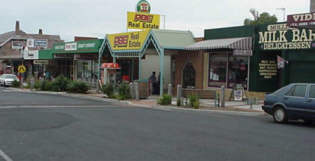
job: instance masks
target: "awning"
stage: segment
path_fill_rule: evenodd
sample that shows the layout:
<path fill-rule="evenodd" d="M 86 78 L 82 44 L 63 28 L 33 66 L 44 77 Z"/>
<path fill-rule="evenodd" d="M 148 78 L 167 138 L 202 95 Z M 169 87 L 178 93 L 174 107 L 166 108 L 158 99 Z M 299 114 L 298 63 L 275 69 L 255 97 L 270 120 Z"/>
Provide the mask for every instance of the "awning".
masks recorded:
<path fill-rule="evenodd" d="M 241 55 L 248 56 L 252 55 L 252 38 L 250 37 L 239 37 L 241 38 L 237 38 L 219 39 L 207 40 L 198 42 L 189 46 L 185 47 L 185 50 L 204 50 L 223 49 L 232 49 L 234 55 Z"/>

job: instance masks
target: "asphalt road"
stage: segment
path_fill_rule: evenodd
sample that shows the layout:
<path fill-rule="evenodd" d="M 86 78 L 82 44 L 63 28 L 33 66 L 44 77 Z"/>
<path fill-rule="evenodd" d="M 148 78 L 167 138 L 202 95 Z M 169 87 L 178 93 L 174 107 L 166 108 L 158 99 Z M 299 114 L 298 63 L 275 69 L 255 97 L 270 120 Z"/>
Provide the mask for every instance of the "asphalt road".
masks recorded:
<path fill-rule="evenodd" d="M 315 126 L 305 126 L 300 123 L 293 123 L 282 125 L 273 123 L 272 118 L 265 115 L 256 116 L 237 114 L 228 114 L 213 112 L 199 112 L 179 110 L 163 110 L 114 105 L 108 102 L 96 101 L 53 95 L 44 95 L 14 92 L 0 87 L 0 161 L 110 161 L 315 161 Z"/>

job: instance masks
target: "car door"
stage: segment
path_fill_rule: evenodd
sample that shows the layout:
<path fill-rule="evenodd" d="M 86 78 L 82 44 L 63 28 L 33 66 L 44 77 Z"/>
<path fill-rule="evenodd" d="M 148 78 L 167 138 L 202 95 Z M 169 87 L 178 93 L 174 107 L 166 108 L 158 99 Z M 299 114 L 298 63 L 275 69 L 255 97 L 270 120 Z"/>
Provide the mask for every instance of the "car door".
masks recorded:
<path fill-rule="evenodd" d="M 308 93 L 306 102 L 305 103 L 307 107 L 306 106 L 306 110 L 309 114 L 309 116 L 314 117 L 315 117 L 315 84 L 311 84 L 313 85 L 309 85 L 308 90 L 308 92 L 306 93 Z"/>
<path fill-rule="evenodd" d="M 295 85 L 285 94 L 284 99 L 284 103 L 287 107 L 289 114 L 296 115 L 303 115 L 307 106 L 306 102 L 307 102 L 308 98 L 307 100 L 306 93 L 307 85 L 300 84 L 302 85 Z"/>

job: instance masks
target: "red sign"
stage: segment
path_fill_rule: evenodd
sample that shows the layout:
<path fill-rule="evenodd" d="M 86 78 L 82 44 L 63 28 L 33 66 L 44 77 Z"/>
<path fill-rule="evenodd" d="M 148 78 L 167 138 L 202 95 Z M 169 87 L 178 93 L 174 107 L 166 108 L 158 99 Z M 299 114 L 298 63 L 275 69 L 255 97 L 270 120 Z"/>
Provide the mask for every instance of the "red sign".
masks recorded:
<path fill-rule="evenodd" d="M 103 63 L 101 67 L 102 68 L 115 69 L 120 69 L 120 67 L 118 63 Z"/>
<path fill-rule="evenodd" d="M 120 36 L 116 36 L 114 39 L 114 46 L 117 47 L 127 47 L 128 43 L 129 35 L 124 35 Z"/>
<path fill-rule="evenodd" d="M 135 17 L 134 21 L 137 22 L 145 22 L 152 23 L 153 17 L 153 15 L 138 14 L 136 14 Z"/>
<path fill-rule="evenodd" d="M 315 12 L 313 13 L 305 13 L 301 14 L 289 15 L 287 17 L 288 26 L 293 27 L 300 27 L 311 26 L 315 25 Z"/>

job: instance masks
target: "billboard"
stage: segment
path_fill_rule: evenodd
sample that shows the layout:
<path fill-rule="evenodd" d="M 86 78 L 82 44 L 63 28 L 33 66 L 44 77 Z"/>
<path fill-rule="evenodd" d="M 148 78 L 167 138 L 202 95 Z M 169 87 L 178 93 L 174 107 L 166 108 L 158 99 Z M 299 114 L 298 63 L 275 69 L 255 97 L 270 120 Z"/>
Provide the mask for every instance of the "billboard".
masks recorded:
<path fill-rule="evenodd" d="M 159 29 L 160 27 L 160 15 L 155 14 L 151 14 L 136 12 L 128 12 L 127 15 L 127 23 L 128 29 Z"/>
<path fill-rule="evenodd" d="M 115 34 L 111 34 L 107 35 L 110 45 L 113 51 L 122 50 L 141 50 L 150 31 L 149 30 L 145 30 L 145 31 L 132 32 Z"/>
<path fill-rule="evenodd" d="M 287 20 L 288 26 L 293 27 L 302 27 L 311 26 L 315 25 L 315 12 L 311 13 L 305 13 L 301 14 L 289 15 L 287 16 Z"/>

